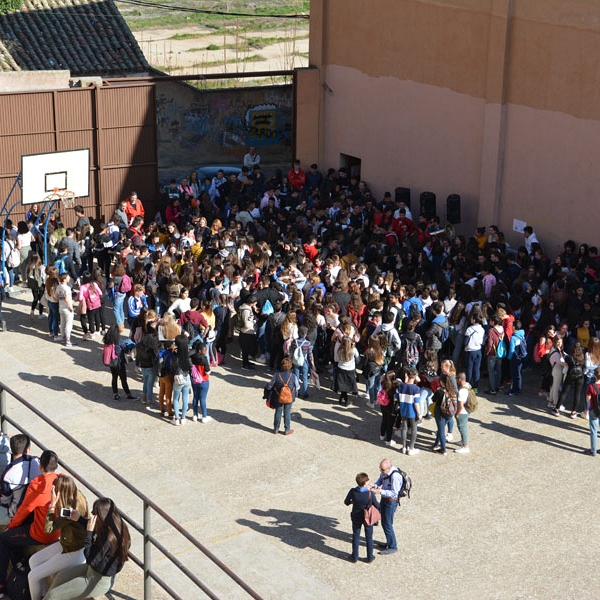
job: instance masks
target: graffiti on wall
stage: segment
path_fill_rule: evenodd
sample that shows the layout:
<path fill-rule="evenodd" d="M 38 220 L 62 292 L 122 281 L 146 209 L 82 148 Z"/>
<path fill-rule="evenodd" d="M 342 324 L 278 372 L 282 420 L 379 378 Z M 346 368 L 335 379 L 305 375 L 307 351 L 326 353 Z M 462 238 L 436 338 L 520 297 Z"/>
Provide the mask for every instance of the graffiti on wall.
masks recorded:
<path fill-rule="evenodd" d="M 260 147 L 263 163 L 278 164 L 289 164 L 291 149 L 292 119 L 292 86 L 275 86 L 264 88 L 236 88 L 221 90 L 202 91 L 174 82 L 157 84 L 157 117 L 159 170 L 165 172 L 179 168 L 186 170 L 205 164 L 240 164 L 249 145 Z"/>

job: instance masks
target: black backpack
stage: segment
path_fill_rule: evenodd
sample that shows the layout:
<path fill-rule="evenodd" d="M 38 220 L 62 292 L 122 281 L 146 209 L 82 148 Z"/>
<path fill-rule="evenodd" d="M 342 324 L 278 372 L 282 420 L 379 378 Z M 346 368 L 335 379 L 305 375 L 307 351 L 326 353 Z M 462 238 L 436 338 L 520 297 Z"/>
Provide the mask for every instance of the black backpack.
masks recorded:
<path fill-rule="evenodd" d="M 412 481 L 406 472 L 402 471 L 400 468 L 396 467 L 396 471 L 393 471 L 390 473 L 390 477 L 396 472 L 400 474 L 402 478 L 402 484 L 400 490 L 398 494 L 398 504 L 400 504 L 401 498 L 406 497 L 410 498 L 410 494 L 412 487 Z"/>

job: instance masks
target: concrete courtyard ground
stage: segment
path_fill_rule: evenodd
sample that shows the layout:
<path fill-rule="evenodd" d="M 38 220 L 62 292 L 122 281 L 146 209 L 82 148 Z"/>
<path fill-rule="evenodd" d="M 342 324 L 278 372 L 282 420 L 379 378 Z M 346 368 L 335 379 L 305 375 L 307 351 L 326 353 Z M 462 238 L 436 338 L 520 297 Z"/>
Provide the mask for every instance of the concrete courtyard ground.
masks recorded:
<path fill-rule="evenodd" d="M 155 410 L 134 401 L 114 402 L 110 388 L 110 375 L 101 360 L 101 343 L 81 340 L 81 329 L 76 327 L 77 346 L 69 349 L 48 340 L 45 320 L 29 320 L 28 290 L 4 302 L 3 311 L 10 331 L 0 333 L 0 380 L 35 405 L 155 501 L 265 599 L 353 599 L 400 596 L 415 599 L 593 599 L 600 595 L 594 560 L 600 529 L 595 509 L 600 498 L 599 479 L 600 460 L 582 454 L 590 441 L 586 420 L 551 417 L 537 393 L 539 380 L 535 374 L 526 374 L 526 393 L 517 398 L 480 396 L 480 410 L 472 416 L 469 426 L 471 455 L 456 455 L 451 450 L 445 458 L 430 452 L 434 422 L 427 422 L 419 429 L 419 456 L 407 457 L 379 442 L 379 415 L 359 399 L 354 407 L 341 408 L 323 377 L 323 390 L 293 404 L 293 436 L 272 435 L 272 413 L 261 398 L 267 375 L 263 366 L 252 377 L 240 370 L 240 360 L 233 356 L 212 375 L 208 404 L 212 422 L 173 427 Z M 412 498 L 403 502 L 394 522 L 401 550 L 391 557 L 378 556 L 373 564 L 347 562 L 351 538 L 349 510 L 342 502 L 358 471 L 365 471 L 376 478 L 379 460 L 387 456 L 409 473 L 414 483 Z M 142 503 L 60 438 L 48 425 L 8 398 L 9 414 L 42 440 L 141 524 Z M 153 533 L 220 598 L 229 600 L 248 597 L 185 540 L 175 534 L 159 517 L 153 517 Z M 185 600 L 206 597 L 155 551 L 152 565 Z M 113 599 L 142 599 L 142 572 L 130 562 L 117 580 Z M 142 385 L 130 366 L 130 386 L 137 393 Z M 140 536 L 134 536 L 134 551 L 141 557 Z M 168 597 L 157 588 L 152 598 Z M 384 540 L 379 526 L 374 537 Z"/>

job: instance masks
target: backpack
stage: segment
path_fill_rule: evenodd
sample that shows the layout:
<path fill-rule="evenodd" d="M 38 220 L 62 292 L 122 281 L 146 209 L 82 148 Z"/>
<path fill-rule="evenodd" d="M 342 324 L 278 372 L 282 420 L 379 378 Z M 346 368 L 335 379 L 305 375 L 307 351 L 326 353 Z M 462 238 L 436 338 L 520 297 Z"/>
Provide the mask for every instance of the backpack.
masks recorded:
<path fill-rule="evenodd" d="M 246 309 L 238 309 L 236 327 L 239 330 L 243 329 L 244 325 L 244 319 L 242 315 L 244 310 L 252 310 L 248 308 L 244 308 Z"/>
<path fill-rule="evenodd" d="M 391 472 L 389 476 L 392 477 L 394 473 L 399 473 L 402 478 L 402 484 L 398 494 L 398 504 L 400 504 L 401 498 L 406 497 L 410 498 L 410 494 L 412 487 L 412 482 L 410 478 L 406 473 L 396 466 L 396 470 Z"/>
<path fill-rule="evenodd" d="M 89 310 L 95 310 L 101 306 L 101 298 L 99 294 L 98 295 L 98 290 L 95 283 L 91 282 L 88 287 L 86 297 L 87 305 Z"/>
<path fill-rule="evenodd" d="M 521 340 L 519 340 L 519 341 L 515 346 L 514 351 L 514 355 L 518 360 L 522 360 L 526 358 L 527 354 L 527 351 L 525 342 Z"/>
<path fill-rule="evenodd" d="M 65 259 L 69 256 L 65 254 L 62 257 L 55 260 L 54 265 L 57 270 L 59 275 L 67 273 L 68 271 L 65 264 Z"/>
<path fill-rule="evenodd" d="M 204 380 L 203 373 L 203 369 L 200 369 L 198 365 L 193 364 L 191 368 L 190 374 L 191 376 L 191 380 L 193 384 L 199 384 L 203 382 Z"/>
<path fill-rule="evenodd" d="M 413 321 L 421 321 L 422 317 L 422 315 L 416 303 L 411 302 L 410 304 L 409 311 L 409 319 Z"/>
<path fill-rule="evenodd" d="M 439 338 L 441 343 L 443 344 L 448 340 L 449 336 L 449 326 L 443 327 L 439 326 L 441 327 L 440 338 Z"/>
<path fill-rule="evenodd" d="M 501 358 L 501 359 L 505 357 L 506 357 L 507 353 L 506 343 L 504 337 L 500 339 L 496 348 L 496 357 Z"/>
<path fill-rule="evenodd" d="M 33 457 L 29 455 L 23 455 L 23 462 L 28 462 L 26 483 L 23 484 L 11 489 L 5 484 L 4 479 L 5 474 L 9 471 L 12 465 L 11 464 L 7 465 L 2 476 L 1 505 L 7 508 L 8 516 L 12 518 L 22 503 L 31 480 L 31 464 Z"/>
<path fill-rule="evenodd" d="M 419 346 L 416 339 L 412 340 L 406 339 L 406 341 L 403 358 L 405 366 L 414 367 L 418 366 L 420 355 L 419 350 Z"/>
<path fill-rule="evenodd" d="M 126 274 L 125 273 L 122 277 L 122 278 L 119 291 L 121 292 L 119 293 L 127 293 L 131 291 L 132 287 L 132 282 L 130 277 Z"/>
<path fill-rule="evenodd" d="M 456 398 L 452 398 L 445 392 L 440 402 L 440 409 L 443 414 L 448 417 L 452 417 L 455 416 L 458 408 L 458 402 Z"/>
<path fill-rule="evenodd" d="M 114 344 L 105 344 L 103 348 L 103 365 L 114 368 L 118 366 L 118 355 Z"/>
<path fill-rule="evenodd" d="M 10 594 L 10 598 L 16 600 L 31 600 L 31 596 L 29 588 L 28 574 L 30 570 L 26 559 L 22 562 L 19 562 L 14 565 L 12 571 L 6 580 L 5 593 Z"/>
<path fill-rule="evenodd" d="M 11 240 L 6 240 L 7 243 L 10 249 L 10 251 L 6 259 L 6 266 L 9 268 L 14 268 L 19 266 L 21 262 L 20 251 L 17 247 L 16 243 L 9 241 Z"/>
<path fill-rule="evenodd" d="M 269 299 L 266 299 L 262 307 L 261 314 L 267 316 L 272 315 L 270 314 L 274 313 L 274 309 L 272 304 Z"/>
<path fill-rule="evenodd" d="M 303 353 L 301 345 L 296 345 L 296 346 L 292 354 L 292 362 L 293 366 L 301 368 L 304 367 L 305 361 L 304 353 Z"/>
<path fill-rule="evenodd" d="M 469 386 L 468 393 L 468 397 L 466 402 L 464 406 L 468 413 L 474 413 L 478 408 L 478 399 L 476 394 L 474 390 Z"/>
<path fill-rule="evenodd" d="M 401 332 L 403 320 L 406 318 L 406 314 L 402 306 L 398 305 L 396 308 L 396 312 L 395 327 Z"/>
<path fill-rule="evenodd" d="M 596 416 L 596 417 L 600 418 L 600 391 L 594 382 L 592 385 L 596 393 L 596 397 L 594 409 L 593 411 Z"/>
<path fill-rule="evenodd" d="M 378 391 L 377 397 L 377 401 L 379 405 L 383 406 L 387 406 L 390 404 L 390 400 L 388 395 L 386 391 L 382 388 Z"/>
<path fill-rule="evenodd" d="M 293 397 L 292 392 L 289 386 L 292 377 L 291 373 L 287 382 L 283 382 L 281 375 L 282 374 L 278 374 L 280 380 L 282 384 L 278 391 L 278 402 L 283 405 L 287 404 L 291 404 L 293 401 Z"/>

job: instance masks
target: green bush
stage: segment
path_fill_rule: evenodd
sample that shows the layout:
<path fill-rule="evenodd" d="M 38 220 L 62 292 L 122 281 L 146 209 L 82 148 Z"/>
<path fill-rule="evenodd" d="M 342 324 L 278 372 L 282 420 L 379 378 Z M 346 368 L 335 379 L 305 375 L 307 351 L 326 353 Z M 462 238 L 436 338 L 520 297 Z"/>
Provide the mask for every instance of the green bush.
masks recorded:
<path fill-rule="evenodd" d="M 21 10 L 22 0 L 0 0 L 0 14 L 16 11 Z"/>

